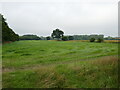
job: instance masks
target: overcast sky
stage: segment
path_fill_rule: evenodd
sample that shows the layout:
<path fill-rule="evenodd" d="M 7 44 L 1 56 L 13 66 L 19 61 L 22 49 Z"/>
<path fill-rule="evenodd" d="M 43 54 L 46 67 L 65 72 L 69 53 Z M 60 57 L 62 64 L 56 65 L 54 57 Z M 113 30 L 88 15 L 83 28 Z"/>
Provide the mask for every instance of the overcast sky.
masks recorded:
<path fill-rule="evenodd" d="M 22 1 L 16 0 L 11 0 L 14 2 L 7 2 L 10 0 L 5 0 L 0 2 L 0 11 L 4 16 L 6 18 L 9 25 L 14 31 L 20 35 L 27 34 L 35 34 L 41 36 L 46 36 L 51 35 L 52 31 L 53 30 L 57 28 L 58 28 L 64 31 L 66 36 L 67 35 L 87 34 L 103 34 L 106 36 L 118 36 L 118 1 L 120 0 L 38 0 L 20 0 Z"/>

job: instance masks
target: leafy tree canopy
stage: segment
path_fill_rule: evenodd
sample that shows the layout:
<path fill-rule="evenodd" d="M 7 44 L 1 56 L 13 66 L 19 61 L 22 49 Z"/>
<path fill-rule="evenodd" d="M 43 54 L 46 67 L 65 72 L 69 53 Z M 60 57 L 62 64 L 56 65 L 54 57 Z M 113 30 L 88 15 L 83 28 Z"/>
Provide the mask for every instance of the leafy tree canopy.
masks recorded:
<path fill-rule="evenodd" d="M 50 35 L 54 38 L 61 39 L 63 36 L 64 32 L 61 30 L 57 29 L 52 31 L 54 32 Z"/>
<path fill-rule="evenodd" d="M 6 19 L 4 19 L 3 15 L 0 14 L 0 23 L 2 30 L 1 29 L 0 32 L 2 31 L 2 42 L 11 41 L 15 41 L 19 40 L 19 35 L 17 34 L 10 28 L 9 27 L 6 21 Z M 2 25 L 1 26 L 1 24 L 2 24 Z"/>

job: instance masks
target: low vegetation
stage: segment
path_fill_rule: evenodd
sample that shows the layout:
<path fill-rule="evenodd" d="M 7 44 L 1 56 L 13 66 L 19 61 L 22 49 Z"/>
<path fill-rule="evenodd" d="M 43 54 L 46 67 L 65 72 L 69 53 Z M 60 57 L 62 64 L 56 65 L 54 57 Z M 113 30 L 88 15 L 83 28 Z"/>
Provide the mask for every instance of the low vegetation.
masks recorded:
<path fill-rule="evenodd" d="M 90 42 L 94 42 L 95 40 L 95 38 L 91 38 L 90 41 Z"/>
<path fill-rule="evenodd" d="M 104 41 L 103 40 L 102 38 L 98 38 L 97 41 L 98 42 L 100 43 Z"/>
<path fill-rule="evenodd" d="M 114 88 L 118 87 L 117 80 L 118 82 L 118 66 L 118 62 L 117 64 L 118 58 L 117 56 L 118 52 L 118 44 L 116 43 L 92 43 L 88 42 L 70 41 L 65 41 L 67 42 L 62 41 L 58 42 L 59 41 L 40 41 L 35 40 L 31 41 L 23 41 L 15 42 L 3 45 L 3 52 L 2 50 L 3 56 L 2 54 L 3 60 L 3 87 L 6 88 Z"/>

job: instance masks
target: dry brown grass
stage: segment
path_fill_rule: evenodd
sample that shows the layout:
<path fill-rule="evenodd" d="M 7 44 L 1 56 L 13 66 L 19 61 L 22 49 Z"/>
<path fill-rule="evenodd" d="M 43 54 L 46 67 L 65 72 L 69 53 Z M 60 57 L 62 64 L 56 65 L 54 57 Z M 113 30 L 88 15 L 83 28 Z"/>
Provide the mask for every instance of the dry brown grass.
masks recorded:
<path fill-rule="evenodd" d="M 120 40 L 104 40 L 104 42 L 113 43 L 118 43 L 119 42 L 120 44 Z"/>
<path fill-rule="evenodd" d="M 60 74 L 57 72 L 56 73 L 55 67 L 50 66 L 48 69 L 48 67 L 44 67 L 38 68 L 35 70 L 39 76 L 38 79 L 39 77 L 39 81 L 36 86 L 39 87 L 41 84 L 42 86 L 40 87 L 44 87 L 48 88 L 53 87 L 58 87 L 56 88 L 63 86 L 64 86 L 65 80 L 65 76 Z"/>
<path fill-rule="evenodd" d="M 104 42 L 109 43 L 118 43 L 119 42 L 120 44 L 120 40 L 104 40 Z M 74 42 L 89 42 L 89 40 L 69 40 L 67 41 Z M 48 40 L 51 41 L 59 41 L 57 40 Z M 61 39 L 60 41 L 62 41 Z"/>
<path fill-rule="evenodd" d="M 75 42 L 73 41 L 78 42 L 89 42 L 89 40 L 68 40 L 72 42 L 72 41 Z"/>
<path fill-rule="evenodd" d="M 118 59 L 118 57 L 116 56 L 105 56 L 107 57 L 102 57 L 94 61 L 92 61 L 92 64 L 98 65 L 99 64 L 100 65 L 113 64 L 117 63 Z"/>

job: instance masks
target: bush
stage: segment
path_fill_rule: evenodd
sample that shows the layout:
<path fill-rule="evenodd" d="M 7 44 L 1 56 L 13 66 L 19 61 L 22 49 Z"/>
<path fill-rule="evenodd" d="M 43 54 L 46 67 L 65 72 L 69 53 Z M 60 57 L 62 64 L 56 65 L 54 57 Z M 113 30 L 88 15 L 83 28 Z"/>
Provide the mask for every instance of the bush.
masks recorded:
<path fill-rule="evenodd" d="M 68 36 L 69 41 L 70 40 L 74 40 L 74 37 L 72 36 Z"/>
<path fill-rule="evenodd" d="M 63 41 L 67 41 L 68 39 L 68 37 L 67 36 L 63 36 L 62 39 Z"/>
<path fill-rule="evenodd" d="M 90 42 L 94 42 L 95 40 L 95 38 L 91 38 L 90 41 Z"/>
<path fill-rule="evenodd" d="M 47 40 L 51 40 L 50 39 L 49 35 L 48 37 L 46 37 Z"/>
<path fill-rule="evenodd" d="M 103 39 L 102 38 L 98 38 L 97 41 L 97 42 L 101 43 L 99 42 L 103 42 Z"/>

